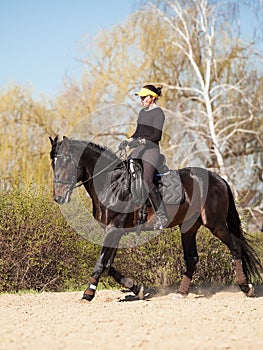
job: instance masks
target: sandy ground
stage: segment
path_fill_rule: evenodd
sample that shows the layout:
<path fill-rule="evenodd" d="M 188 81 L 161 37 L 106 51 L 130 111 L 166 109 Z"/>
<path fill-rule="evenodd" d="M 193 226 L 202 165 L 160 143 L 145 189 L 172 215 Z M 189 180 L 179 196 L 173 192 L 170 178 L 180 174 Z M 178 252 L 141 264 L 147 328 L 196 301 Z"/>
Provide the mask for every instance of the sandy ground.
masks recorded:
<path fill-rule="evenodd" d="M 172 300 L 173 293 L 165 291 L 145 300 L 137 300 L 130 292 L 118 290 L 104 290 L 98 291 L 94 300 L 90 303 L 81 301 L 82 292 L 58 293 L 24 294 L 20 295 L 8 294 L 0 295 L 0 350 L 7 350 L 15 349 L 46 350 L 110 349 L 114 350 L 147 349 L 182 349 L 186 350 L 203 349 L 263 349 L 263 288 L 257 288 L 258 298 L 247 298 L 235 287 L 218 290 L 207 289 L 197 290 L 193 289 L 187 299 Z"/>

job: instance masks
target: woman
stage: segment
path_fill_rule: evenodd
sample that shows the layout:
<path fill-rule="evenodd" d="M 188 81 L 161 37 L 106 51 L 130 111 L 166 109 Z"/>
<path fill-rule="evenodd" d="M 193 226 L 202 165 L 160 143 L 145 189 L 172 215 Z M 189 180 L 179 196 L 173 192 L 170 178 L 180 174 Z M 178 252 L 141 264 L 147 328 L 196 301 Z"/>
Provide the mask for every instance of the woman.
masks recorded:
<path fill-rule="evenodd" d="M 120 149 L 124 149 L 127 145 L 130 147 L 136 147 L 132 153 L 131 158 L 141 159 L 143 167 L 143 178 L 148 187 L 149 194 L 149 198 L 155 210 L 156 218 L 156 222 L 155 229 L 163 229 L 166 225 L 168 220 L 163 202 L 160 193 L 153 183 L 153 179 L 156 171 L 160 156 L 159 142 L 162 136 L 162 131 L 165 118 L 163 110 L 157 105 L 157 101 L 161 94 L 162 87 L 156 87 L 153 85 L 146 85 L 139 91 L 134 94 L 140 97 L 143 108 L 139 113 L 136 130 L 129 141 L 123 141 L 120 145 Z"/>

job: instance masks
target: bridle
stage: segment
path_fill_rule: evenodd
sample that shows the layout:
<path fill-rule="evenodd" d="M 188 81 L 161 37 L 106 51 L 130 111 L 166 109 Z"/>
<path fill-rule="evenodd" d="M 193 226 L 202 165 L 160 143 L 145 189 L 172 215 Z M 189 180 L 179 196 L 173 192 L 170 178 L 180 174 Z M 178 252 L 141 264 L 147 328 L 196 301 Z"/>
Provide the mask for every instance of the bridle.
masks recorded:
<path fill-rule="evenodd" d="M 73 176 L 68 180 L 60 180 L 56 177 L 56 173 L 55 169 L 56 165 L 56 159 L 59 158 L 64 158 L 64 160 L 69 159 L 70 159 L 70 162 L 73 169 L 78 169 L 77 163 L 75 159 L 71 153 L 68 155 L 58 154 L 54 156 L 54 178 L 53 183 L 56 184 L 61 184 L 70 185 L 70 189 L 74 189 L 75 185 L 77 181 L 77 171 L 73 173 Z"/>
<path fill-rule="evenodd" d="M 116 158 L 113 162 L 94 175 L 91 176 L 87 179 L 77 184 L 77 171 L 75 172 L 70 180 L 60 180 L 56 178 L 56 172 L 54 171 L 54 178 L 53 183 L 69 185 L 69 189 L 72 190 L 79 187 L 88 182 L 92 180 L 103 173 L 111 167 L 118 162 L 123 161 L 121 158 Z M 79 169 L 79 167 L 72 153 L 68 154 L 58 154 L 54 156 L 54 169 L 55 169 L 56 158 L 61 158 L 68 159 L 68 157 L 73 168 L 74 169 Z M 118 151 L 113 154 L 115 155 L 120 152 L 119 151 L 118 149 Z"/>

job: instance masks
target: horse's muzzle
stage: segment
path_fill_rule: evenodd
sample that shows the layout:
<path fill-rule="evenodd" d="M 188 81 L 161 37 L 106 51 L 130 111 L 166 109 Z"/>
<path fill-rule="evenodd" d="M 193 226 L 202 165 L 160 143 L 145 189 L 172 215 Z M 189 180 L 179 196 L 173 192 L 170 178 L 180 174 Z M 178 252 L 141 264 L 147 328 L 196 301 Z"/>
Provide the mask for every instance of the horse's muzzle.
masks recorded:
<path fill-rule="evenodd" d="M 69 202 L 70 201 L 70 197 L 72 192 L 72 188 L 70 187 L 64 188 L 66 187 L 55 186 L 54 188 L 53 197 L 56 203 L 57 202 L 59 204 L 64 204 Z"/>
<path fill-rule="evenodd" d="M 56 202 L 59 204 L 64 204 L 65 202 L 65 198 L 59 195 L 58 196 L 54 196 L 55 203 Z"/>
<path fill-rule="evenodd" d="M 59 204 L 65 204 L 69 202 L 70 200 L 70 192 L 69 190 L 66 194 L 66 196 L 56 195 L 54 195 L 54 200 Z"/>

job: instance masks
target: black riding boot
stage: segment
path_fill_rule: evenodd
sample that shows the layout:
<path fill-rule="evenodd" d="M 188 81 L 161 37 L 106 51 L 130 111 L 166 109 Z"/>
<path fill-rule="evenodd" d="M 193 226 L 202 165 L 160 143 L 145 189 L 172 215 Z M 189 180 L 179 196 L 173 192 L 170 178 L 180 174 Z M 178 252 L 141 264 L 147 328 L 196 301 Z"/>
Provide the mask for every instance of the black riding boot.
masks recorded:
<path fill-rule="evenodd" d="M 154 229 L 158 229 L 160 230 L 164 229 L 168 222 L 166 211 L 165 207 L 162 201 L 161 195 L 157 189 L 154 189 L 153 191 L 149 193 L 149 197 L 151 204 L 155 210 L 156 222 L 154 226 Z"/>

